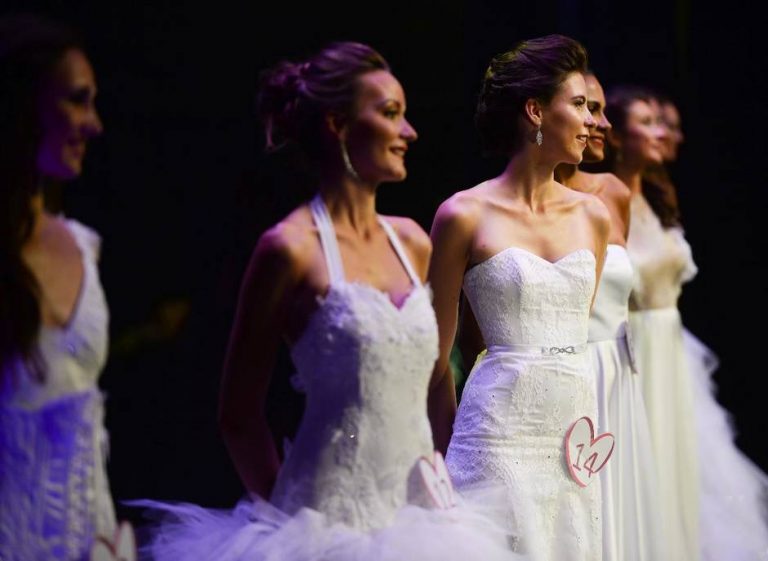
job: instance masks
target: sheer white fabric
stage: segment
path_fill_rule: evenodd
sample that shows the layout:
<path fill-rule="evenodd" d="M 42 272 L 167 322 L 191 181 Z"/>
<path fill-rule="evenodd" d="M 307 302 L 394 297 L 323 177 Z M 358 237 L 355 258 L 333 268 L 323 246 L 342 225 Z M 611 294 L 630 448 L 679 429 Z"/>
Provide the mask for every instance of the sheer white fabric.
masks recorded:
<path fill-rule="evenodd" d="M 595 285 L 595 256 L 586 249 L 574 251 L 553 263 L 527 251 L 512 246 L 467 271 L 463 287 L 489 350 L 475 366 L 463 391 L 446 460 L 455 485 L 468 496 L 499 484 L 506 490 L 506 501 L 497 508 L 496 517 L 512 536 L 515 549 L 529 554 L 532 559 L 551 561 L 600 561 L 602 548 L 601 539 L 600 487 L 597 483 L 581 489 L 569 476 L 564 459 L 564 437 L 569 426 L 581 416 L 598 417 L 595 384 L 585 347 L 587 342 L 589 309 Z"/>
<path fill-rule="evenodd" d="M 766 519 L 766 476 L 735 446 L 728 413 L 716 402 L 711 375 L 717 366 L 717 356 L 684 329 L 676 305 L 683 283 L 693 278 L 697 271 L 689 247 L 680 228 L 664 229 L 642 195 L 633 197 L 631 208 L 632 217 L 628 245 L 629 253 L 636 271 L 632 300 L 635 308 L 630 317 L 659 475 L 658 507 L 671 559 L 716 561 L 724 560 L 768 559 L 768 523 Z"/>
<path fill-rule="evenodd" d="M 738 449 L 734 442 L 736 433 L 730 414 L 715 399 L 717 390 L 711 375 L 718 365 L 718 360 L 706 346 L 688 331 L 683 329 L 683 342 L 693 381 L 700 468 L 701 561 L 726 561 L 768 560 L 768 476 Z"/>
<path fill-rule="evenodd" d="M 627 244 L 627 250 L 631 259 L 635 275 L 629 307 L 633 310 L 644 310 L 676 307 L 684 283 L 692 279 L 699 272 L 692 258 L 691 250 L 680 228 L 663 228 L 658 218 L 642 195 L 635 195 L 631 200 L 630 206 L 631 218 Z"/>
<path fill-rule="evenodd" d="M 70 219 L 67 224 L 82 254 L 84 271 L 80 294 L 73 316 L 65 328 L 42 327 L 38 344 L 45 367 L 45 383 L 37 383 L 20 360 L 5 373 L 5 385 L 0 391 L 0 546 L 0 558 L 4 561 L 79 560 L 86 556 L 95 535 L 112 536 L 115 528 L 115 517 L 105 469 L 107 436 L 103 424 L 103 400 L 96 383 L 106 360 L 108 313 L 97 270 L 99 239 L 98 234 Z"/>
<path fill-rule="evenodd" d="M 690 561 L 699 560 L 699 472 L 693 400 L 693 388 L 682 340 L 682 325 L 676 305 L 683 283 L 696 273 L 689 247 L 678 228 L 664 229 L 642 194 L 633 197 L 631 204 L 631 219 L 627 248 L 636 274 L 631 299 L 630 328 L 633 337 L 654 450 L 658 480 L 658 509 L 670 558 Z"/>
<path fill-rule="evenodd" d="M 429 289 L 421 284 L 389 223 L 379 219 L 415 287 L 400 308 L 391 302 L 389 295 L 370 286 L 345 280 L 332 222 L 321 200 L 315 197 L 311 206 L 326 258 L 331 285 L 291 352 L 307 398 L 304 417 L 290 452 L 281 470 L 270 501 L 243 502 L 232 512 L 215 512 L 192 505 L 171 506 L 145 501 L 138 503 L 169 511 L 175 520 L 165 520 L 148 551 L 158 561 L 240 561 L 269 560 L 292 561 L 413 560 L 520 559 L 508 549 L 506 535 L 475 511 L 462 506 L 444 510 L 425 508 L 424 497 L 415 468 L 420 457 L 432 457 L 433 445 L 426 409 L 427 389 L 438 350 L 437 328 Z"/>
<path fill-rule="evenodd" d="M 626 251 L 622 246 L 610 244 L 608 248 L 589 323 L 590 358 L 597 377 L 599 408 L 599 433 L 612 432 L 616 439 L 616 446 L 610 460 L 600 475 L 602 484 L 604 561 L 653 561 L 672 559 L 664 549 L 656 506 L 658 493 L 652 447 L 639 374 L 634 371 L 627 337 L 628 303 L 633 281 L 633 269 Z"/>

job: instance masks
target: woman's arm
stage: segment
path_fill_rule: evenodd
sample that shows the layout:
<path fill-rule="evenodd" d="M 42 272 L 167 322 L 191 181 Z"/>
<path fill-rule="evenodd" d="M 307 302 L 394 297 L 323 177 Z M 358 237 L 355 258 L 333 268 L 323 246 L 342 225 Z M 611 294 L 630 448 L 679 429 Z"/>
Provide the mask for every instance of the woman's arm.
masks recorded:
<path fill-rule="evenodd" d="M 468 263 L 473 232 L 473 220 L 465 202 L 455 196 L 440 206 L 435 217 L 431 233 L 433 252 L 428 274 L 434 297 L 433 303 L 437 319 L 439 334 L 439 354 L 431 380 L 428 409 L 436 449 L 445 454 L 450 440 L 456 409 L 456 396 L 453 378 L 449 366 L 450 353 L 455 338 L 458 315 L 458 306 L 464 273 Z"/>
<path fill-rule="evenodd" d="M 268 499 L 279 469 L 278 454 L 265 416 L 265 401 L 278 348 L 286 328 L 289 305 L 293 298 L 301 276 L 299 244 L 291 239 L 290 226 L 279 225 L 264 234 L 257 244 L 243 279 L 237 308 L 224 365 L 219 400 L 219 425 L 227 448 L 238 473 L 248 491 Z"/>

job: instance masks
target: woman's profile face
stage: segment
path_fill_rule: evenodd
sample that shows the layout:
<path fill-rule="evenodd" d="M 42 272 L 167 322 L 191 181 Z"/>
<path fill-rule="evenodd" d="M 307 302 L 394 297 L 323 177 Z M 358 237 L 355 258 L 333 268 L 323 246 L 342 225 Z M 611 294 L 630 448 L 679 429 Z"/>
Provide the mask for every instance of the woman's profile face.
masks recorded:
<path fill-rule="evenodd" d="M 359 80 L 353 116 L 347 127 L 346 143 L 352 165 L 362 179 L 375 183 L 404 180 L 407 174 L 405 158 L 409 143 L 417 139 L 417 133 L 405 117 L 406 106 L 405 95 L 399 82 L 389 71 L 378 70 L 362 75 Z"/>
<path fill-rule="evenodd" d="M 605 157 L 605 144 L 607 141 L 607 135 L 612 127 L 604 112 L 606 104 L 605 94 L 601 85 L 594 75 L 590 74 L 585 76 L 587 91 L 587 107 L 595 122 L 595 126 L 590 128 L 590 134 L 584 154 L 583 158 L 585 162 L 601 162 Z"/>
<path fill-rule="evenodd" d="M 661 116 L 668 131 L 668 136 L 664 144 L 664 157 L 665 161 L 673 162 L 677 160 L 679 145 L 683 142 L 684 138 L 681 126 L 681 120 L 680 115 L 675 105 L 670 102 L 665 102 L 660 105 Z"/>
<path fill-rule="evenodd" d="M 658 103 L 637 99 L 630 104 L 627 110 L 624 131 L 619 135 L 621 156 L 626 160 L 635 162 L 641 165 L 663 164 L 663 145 L 668 135 L 667 131 L 660 119 Z"/>
<path fill-rule="evenodd" d="M 545 106 L 542 113 L 541 131 L 543 136 L 541 148 L 549 154 L 556 163 L 563 162 L 577 164 L 581 162 L 590 132 L 590 128 L 594 127 L 595 123 L 587 107 L 587 89 L 584 77 L 581 73 L 573 72 L 563 81 L 550 103 Z"/>
<path fill-rule="evenodd" d="M 73 48 L 65 52 L 50 78 L 44 85 L 39 98 L 39 111 L 42 136 L 37 159 L 38 170 L 45 176 L 61 180 L 68 180 L 80 175 L 88 141 L 93 137 L 101 133 L 103 128 L 94 103 L 97 91 L 94 72 L 86 56 L 81 50 Z"/>

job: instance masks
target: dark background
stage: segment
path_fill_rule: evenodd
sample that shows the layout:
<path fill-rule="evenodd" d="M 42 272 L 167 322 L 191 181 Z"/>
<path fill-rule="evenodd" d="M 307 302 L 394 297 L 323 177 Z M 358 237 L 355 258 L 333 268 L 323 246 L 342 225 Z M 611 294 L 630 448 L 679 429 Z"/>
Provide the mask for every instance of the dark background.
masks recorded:
<path fill-rule="evenodd" d="M 90 151 L 84 176 L 65 190 L 66 212 L 98 230 L 104 238 L 101 272 L 112 315 L 112 353 L 101 383 L 109 396 L 107 423 L 113 441 L 109 471 L 116 501 L 143 497 L 184 500 L 211 506 L 231 506 L 243 492 L 218 434 L 215 421 L 218 380 L 242 272 L 258 234 L 297 202 L 303 177 L 290 153 L 266 157 L 253 109 L 258 72 L 283 58 L 299 58 L 338 38 L 369 42 L 388 59 L 408 95 L 409 117 L 421 136 L 408 155 L 409 179 L 381 188 L 380 211 L 413 216 L 428 231 L 437 204 L 453 192 L 474 184 L 501 170 L 500 163 L 481 159 L 472 124 L 474 97 L 489 57 L 523 39 L 560 31 L 581 40 L 589 50 L 591 64 L 605 87 L 625 81 L 658 87 L 680 104 L 686 139 L 675 169 L 686 232 L 701 272 L 685 289 L 681 304 L 685 324 L 719 354 L 722 365 L 716 375 L 720 401 L 734 414 L 741 448 L 764 469 L 768 468 L 768 448 L 765 444 L 764 352 L 768 347 L 761 318 L 768 317 L 763 227 L 766 219 L 766 189 L 757 171 L 766 153 L 767 120 L 765 22 L 758 12 L 734 2 L 709 8 L 688 1 L 631 3 L 546 1 L 528 2 L 286 2 L 200 3 L 156 2 L 146 6 L 95 1 L 6 2 L 0 12 L 37 11 L 74 25 L 84 34 L 100 87 L 98 105 L 107 130 Z M 278 430 L 289 434 L 301 402 L 288 390 L 289 362 L 284 355 L 275 377 L 271 415 Z M 120 516 L 133 518 L 136 514 L 119 504 Z"/>

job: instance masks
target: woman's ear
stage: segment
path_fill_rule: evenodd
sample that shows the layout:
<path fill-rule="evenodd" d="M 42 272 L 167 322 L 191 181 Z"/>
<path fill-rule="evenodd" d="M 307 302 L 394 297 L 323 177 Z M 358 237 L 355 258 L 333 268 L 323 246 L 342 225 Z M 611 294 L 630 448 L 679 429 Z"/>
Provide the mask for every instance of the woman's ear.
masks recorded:
<path fill-rule="evenodd" d="M 534 98 L 529 98 L 525 103 L 523 113 L 525 120 L 537 129 L 542 126 L 543 116 L 543 106 L 541 102 Z"/>
<path fill-rule="evenodd" d="M 328 131 L 340 141 L 345 141 L 346 139 L 348 127 L 346 118 L 338 112 L 328 111 L 325 116 L 325 124 Z"/>

